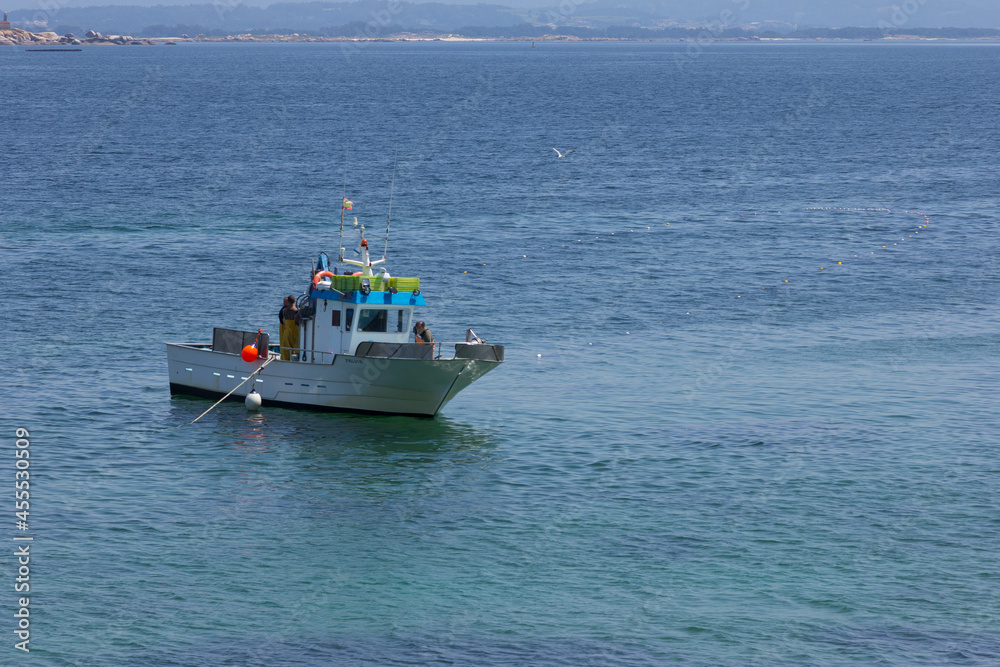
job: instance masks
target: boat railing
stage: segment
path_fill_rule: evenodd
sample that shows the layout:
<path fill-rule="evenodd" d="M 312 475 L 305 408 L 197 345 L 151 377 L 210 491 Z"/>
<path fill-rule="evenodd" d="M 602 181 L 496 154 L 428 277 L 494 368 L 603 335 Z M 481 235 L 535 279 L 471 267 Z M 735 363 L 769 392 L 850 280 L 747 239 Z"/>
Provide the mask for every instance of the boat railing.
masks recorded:
<path fill-rule="evenodd" d="M 455 359 L 463 359 L 502 362 L 504 361 L 504 345 L 498 344 L 491 344 L 483 342 L 458 342 L 454 343 L 443 343 L 455 346 Z"/>
<path fill-rule="evenodd" d="M 355 349 L 355 356 L 396 359 L 430 360 L 434 358 L 434 346 L 426 344 L 407 342 L 403 343 L 392 342 L 361 341 Z"/>
<path fill-rule="evenodd" d="M 306 363 L 321 363 L 328 364 L 332 362 L 337 353 L 318 350 L 313 350 L 305 348 L 293 348 L 270 345 L 269 350 L 273 353 L 280 354 L 284 352 L 290 352 L 290 361 Z"/>
<path fill-rule="evenodd" d="M 367 341 L 362 341 L 356 348 L 354 356 L 376 358 L 426 360 L 459 359 L 504 362 L 504 346 L 485 343 L 454 342 L 414 343 L 394 343 Z M 290 353 L 290 362 L 331 364 L 338 353 L 302 348 L 283 348 L 277 345 L 270 345 L 269 350 L 273 356 L 286 351 Z M 444 349 L 454 346 L 454 355 L 444 356 Z"/>
<path fill-rule="evenodd" d="M 363 341 L 356 347 L 355 356 L 394 359 L 437 360 L 444 359 L 457 359 L 478 360 L 502 362 L 504 358 L 504 346 L 481 343 L 435 341 L 431 344 L 423 343 L 394 343 Z M 446 357 L 444 353 L 444 348 L 454 346 L 454 355 Z"/>

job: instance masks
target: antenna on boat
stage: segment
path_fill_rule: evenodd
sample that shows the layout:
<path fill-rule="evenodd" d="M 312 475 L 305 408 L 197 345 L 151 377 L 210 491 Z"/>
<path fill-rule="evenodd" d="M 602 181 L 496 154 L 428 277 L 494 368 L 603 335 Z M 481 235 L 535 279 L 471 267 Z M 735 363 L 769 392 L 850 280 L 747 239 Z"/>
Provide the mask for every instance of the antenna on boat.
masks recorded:
<path fill-rule="evenodd" d="M 343 262 L 344 258 L 343 237 L 343 226 L 345 206 L 347 201 L 346 197 L 347 175 L 348 150 L 349 146 L 349 137 L 345 145 L 344 178 L 344 185 L 343 189 L 341 213 L 340 228 L 340 235 L 338 243 L 338 261 Z"/>
<path fill-rule="evenodd" d="M 395 153 L 391 185 L 386 227 L 385 246 L 383 254 L 383 260 L 385 260 L 387 253 L 387 249 L 389 237 L 389 228 L 391 217 L 391 210 L 394 187 L 395 174 L 396 170 L 396 165 L 398 157 L 398 146 Z"/>

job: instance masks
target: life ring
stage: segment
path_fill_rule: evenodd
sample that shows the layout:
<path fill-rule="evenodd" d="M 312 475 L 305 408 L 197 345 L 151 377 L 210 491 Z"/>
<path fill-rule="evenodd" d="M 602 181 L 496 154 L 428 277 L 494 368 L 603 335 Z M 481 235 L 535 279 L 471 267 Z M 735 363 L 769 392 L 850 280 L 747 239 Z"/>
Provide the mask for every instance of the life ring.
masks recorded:
<path fill-rule="evenodd" d="M 331 277 L 331 281 L 334 274 L 329 271 L 321 271 L 316 274 L 313 279 L 313 289 L 317 289 L 316 288 L 320 280 L 325 277 Z"/>

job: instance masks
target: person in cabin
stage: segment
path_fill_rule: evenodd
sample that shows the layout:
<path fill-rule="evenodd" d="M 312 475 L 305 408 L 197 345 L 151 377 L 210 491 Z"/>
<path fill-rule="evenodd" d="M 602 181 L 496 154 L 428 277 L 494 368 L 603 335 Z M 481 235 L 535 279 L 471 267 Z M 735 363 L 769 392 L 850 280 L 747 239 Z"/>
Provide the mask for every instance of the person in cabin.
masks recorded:
<path fill-rule="evenodd" d="M 425 327 L 425 321 L 417 321 L 414 327 L 413 331 L 415 335 L 415 342 L 419 344 L 433 344 L 434 340 L 431 331 Z"/>
<path fill-rule="evenodd" d="M 299 342 L 299 329 L 298 310 L 295 304 L 295 300 L 294 296 L 290 295 L 285 297 L 282 309 L 279 312 L 279 323 L 281 354 L 281 360 L 291 360 L 292 349 L 298 348 Z"/>

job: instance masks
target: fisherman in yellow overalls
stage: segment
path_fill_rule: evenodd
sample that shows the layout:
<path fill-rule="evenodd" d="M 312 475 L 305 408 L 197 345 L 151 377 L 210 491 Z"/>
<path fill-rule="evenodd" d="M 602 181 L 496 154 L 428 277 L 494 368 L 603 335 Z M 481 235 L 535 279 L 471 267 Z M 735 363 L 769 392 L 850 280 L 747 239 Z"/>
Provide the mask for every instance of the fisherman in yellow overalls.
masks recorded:
<path fill-rule="evenodd" d="M 285 297 L 283 307 L 279 312 L 279 323 L 281 354 L 281 360 L 291 360 L 292 349 L 299 348 L 299 326 L 295 319 L 299 311 L 295 305 L 295 298 L 290 295 Z"/>

